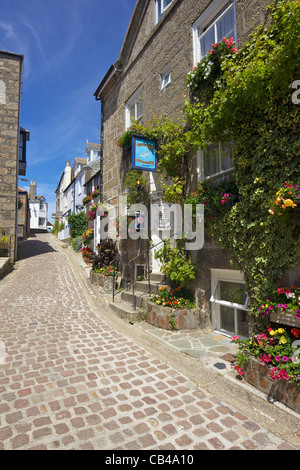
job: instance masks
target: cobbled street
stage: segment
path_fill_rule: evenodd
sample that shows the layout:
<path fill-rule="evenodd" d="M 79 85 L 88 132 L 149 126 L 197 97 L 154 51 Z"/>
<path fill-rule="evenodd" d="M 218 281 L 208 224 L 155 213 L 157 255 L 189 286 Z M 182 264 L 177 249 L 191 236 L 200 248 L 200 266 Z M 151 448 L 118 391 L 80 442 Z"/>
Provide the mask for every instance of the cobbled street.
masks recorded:
<path fill-rule="evenodd" d="M 283 424 L 275 427 L 282 435 L 276 435 L 262 424 L 261 415 L 257 421 L 254 412 L 247 414 L 247 407 L 242 408 L 237 397 L 231 396 L 231 403 L 219 393 L 217 385 L 205 386 L 191 378 L 197 363 L 193 358 L 186 358 L 177 368 L 174 350 L 164 353 L 164 347 L 156 347 L 155 340 L 144 341 L 150 347 L 144 348 L 133 326 L 125 325 L 122 332 L 122 321 L 112 314 L 105 302 L 94 298 L 84 287 L 79 271 L 70 261 L 70 255 L 51 234 L 38 234 L 21 243 L 20 258 L 13 271 L 0 281 L 0 313 L 1 319 L 0 342 L 0 449 L 7 450 L 144 450 L 294 450 L 299 449 L 300 438 L 295 434 L 300 431 L 291 427 L 282 412 L 274 413 Z M 126 333 L 131 327 L 133 333 L 131 337 Z M 299 422 L 292 416 L 292 424 Z"/>

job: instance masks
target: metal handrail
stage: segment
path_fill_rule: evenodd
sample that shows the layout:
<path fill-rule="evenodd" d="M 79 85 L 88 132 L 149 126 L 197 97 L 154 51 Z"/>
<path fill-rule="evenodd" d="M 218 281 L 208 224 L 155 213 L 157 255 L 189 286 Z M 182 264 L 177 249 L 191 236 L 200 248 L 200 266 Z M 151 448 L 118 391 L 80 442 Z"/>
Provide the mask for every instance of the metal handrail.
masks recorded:
<path fill-rule="evenodd" d="M 149 286 L 148 293 L 152 292 L 151 291 L 151 281 L 150 276 L 151 272 L 150 267 L 150 262 L 149 255 L 151 250 L 156 247 L 165 242 L 162 240 L 156 244 L 149 247 L 138 255 L 133 258 L 127 262 L 127 266 L 129 267 L 130 263 L 134 262 L 133 261 L 146 253 L 148 254 L 148 269 L 147 273 L 148 279 L 148 288 Z M 133 279 L 129 284 L 128 281 L 126 286 L 127 290 L 128 288 L 132 283 L 133 299 L 133 309 L 135 312 L 136 308 L 135 283 L 135 280 L 133 275 Z M 115 294 L 115 271 L 113 274 L 113 303 L 114 301 L 115 296 L 122 292 L 125 288 L 124 288 L 120 290 Z M 123 256 L 128 255 L 128 253 L 133 250 L 128 250 L 128 251 L 121 255 L 120 256 L 117 260 L 113 260 L 110 264 L 121 259 Z M 178 234 L 174 233 L 171 237 L 172 238 L 176 236 Z"/>

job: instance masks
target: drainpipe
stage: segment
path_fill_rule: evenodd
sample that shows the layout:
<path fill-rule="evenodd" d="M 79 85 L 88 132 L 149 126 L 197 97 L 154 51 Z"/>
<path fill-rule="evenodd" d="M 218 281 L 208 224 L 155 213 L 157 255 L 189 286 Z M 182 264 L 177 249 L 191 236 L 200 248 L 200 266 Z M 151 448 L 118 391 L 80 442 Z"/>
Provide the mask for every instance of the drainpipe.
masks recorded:
<path fill-rule="evenodd" d="M 101 101 L 100 122 L 100 203 L 103 203 L 103 139 L 103 128 L 104 130 L 103 121 L 103 100 L 98 96 L 95 97 L 96 101 Z"/>

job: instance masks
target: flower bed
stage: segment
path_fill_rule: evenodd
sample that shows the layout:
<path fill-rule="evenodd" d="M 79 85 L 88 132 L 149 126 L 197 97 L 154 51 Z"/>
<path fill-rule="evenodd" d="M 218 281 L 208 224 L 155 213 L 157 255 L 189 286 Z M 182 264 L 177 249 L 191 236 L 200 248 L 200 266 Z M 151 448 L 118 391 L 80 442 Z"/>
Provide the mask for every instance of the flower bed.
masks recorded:
<path fill-rule="evenodd" d="M 147 313 L 147 322 L 155 326 L 165 329 L 173 329 L 177 330 L 188 329 L 194 329 L 199 327 L 199 312 L 196 308 L 196 303 L 187 293 L 182 291 L 180 287 L 169 290 L 167 286 L 160 287 L 158 293 L 154 295 L 150 302 L 148 302 Z"/>
<path fill-rule="evenodd" d="M 236 356 L 236 363 L 235 367 L 238 373 L 243 375 L 243 371 L 250 359 L 256 359 L 263 365 L 269 366 L 269 376 L 274 381 L 282 380 L 291 383 L 297 384 L 300 393 L 300 329 L 296 328 L 282 328 L 274 329 L 270 326 L 264 332 L 253 335 L 250 339 L 241 339 L 237 336 L 233 336 L 232 340 L 239 345 L 239 350 Z"/>
<path fill-rule="evenodd" d="M 260 316 L 263 318 L 266 316 L 273 322 L 296 327 L 300 327 L 300 288 L 295 286 L 290 287 L 278 287 L 275 293 L 270 296 L 268 300 L 262 303 L 259 309 Z"/>

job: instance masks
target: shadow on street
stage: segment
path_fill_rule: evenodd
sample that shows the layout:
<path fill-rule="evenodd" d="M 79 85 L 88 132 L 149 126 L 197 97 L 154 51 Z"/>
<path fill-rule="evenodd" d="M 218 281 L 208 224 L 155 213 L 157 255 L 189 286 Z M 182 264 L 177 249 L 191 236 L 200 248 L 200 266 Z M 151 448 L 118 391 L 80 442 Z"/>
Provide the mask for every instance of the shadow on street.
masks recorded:
<path fill-rule="evenodd" d="M 20 260 L 47 253 L 50 252 L 56 252 L 56 250 L 50 245 L 48 241 L 43 241 L 38 238 L 34 235 L 26 240 L 20 241 L 18 243 L 17 255 L 17 259 Z"/>

